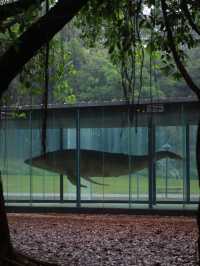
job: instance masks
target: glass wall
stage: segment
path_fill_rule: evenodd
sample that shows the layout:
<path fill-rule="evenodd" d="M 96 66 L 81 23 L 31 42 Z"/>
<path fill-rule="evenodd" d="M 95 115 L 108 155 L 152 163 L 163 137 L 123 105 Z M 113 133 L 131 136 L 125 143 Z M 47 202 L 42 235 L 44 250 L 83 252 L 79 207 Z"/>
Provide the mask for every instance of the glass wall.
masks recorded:
<path fill-rule="evenodd" d="M 49 115 L 48 120 L 46 148 L 46 153 L 42 154 L 41 135 L 41 120 L 40 116 L 29 113 L 23 121 L 17 119 L 3 120 L 0 132 L 0 164 L 4 187 L 4 192 L 7 202 L 17 203 L 24 202 L 31 205 L 42 203 L 56 203 L 60 206 L 97 207 L 115 207 L 134 208 L 147 207 L 154 208 L 158 204 L 186 204 L 198 202 L 199 193 L 198 184 L 198 179 L 195 160 L 196 126 L 185 123 L 180 124 L 168 123 L 162 119 L 162 114 L 155 122 L 144 112 L 138 114 L 138 123 L 131 121 L 129 108 L 123 107 L 120 111 L 105 107 L 97 108 L 74 108 L 66 112 L 59 111 L 59 115 L 54 111 Z"/>
<path fill-rule="evenodd" d="M 75 180 L 73 183 L 71 179 L 70 180 L 70 175 L 68 178 L 68 174 L 61 174 L 60 177 L 61 183 L 63 183 L 63 198 L 62 195 L 61 194 L 61 199 L 62 197 L 64 202 L 64 200 L 70 200 L 68 201 L 75 200 L 76 200 L 76 184 Z M 61 129 L 61 133 L 62 143 L 61 149 L 64 151 L 68 149 L 73 150 L 77 149 L 76 148 L 76 129 L 74 128 L 63 128 L 65 129 Z M 73 166 L 73 170 L 74 176 L 73 174 L 73 179 L 76 180 L 76 164 L 75 166 L 76 158 L 74 154 L 73 156 L 74 161 Z M 66 160 L 66 170 L 68 166 L 67 163 L 67 158 Z M 64 163 L 64 168 L 65 166 L 65 161 Z M 62 191 L 62 187 L 61 185 L 61 189 Z"/>
<path fill-rule="evenodd" d="M 41 142 L 41 130 L 37 129 L 32 129 L 32 134 L 31 153 L 26 158 L 32 160 L 31 164 L 29 165 L 30 179 L 31 184 L 30 188 L 31 192 L 31 201 L 38 200 L 59 200 L 60 195 L 59 192 L 59 174 L 46 170 L 42 164 L 42 156 L 41 159 L 41 163 L 40 167 L 31 167 L 35 165 L 35 158 L 42 155 Z M 47 145 L 46 152 L 51 153 L 57 150 L 59 150 L 60 146 L 60 135 L 59 129 L 50 128 L 52 129 L 47 129 Z"/>
<path fill-rule="evenodd" d="M 190 165 L 190 169 L 189 173 L 190 177 L 190 184 L 189 182 L 190 188 L 189 186 L 190 200 L 193 201 L 197 201 L 199 198 L 200 193 L 199 188 L 199 183 L 197 170 L 196 161 L 196 142 L 197 126 L 192 125 L 191 127 L 190 125 L 189 138 L 189 149 Z"/>
<path fill-rule="evenodd" d="M 185 153 L 186 144 L 185 139 L 185 127 L 179 126 L 165 126 L 163 127 L 156 127 L 156 152 L 164 151 L 162 159 L 159 160 L 159 155 L 156 164 L 156 199 L 159 201 L 183 201 L 185 198 L 185 183 L 186 175 L 185 160 L 186 162 Z"/>
<path fill-rule="evenodd" d="M 0 139 L 1 137 L 1 149 L 0 156 L 1 154 L 0 162 L 1 172 L 3 181 L 5 197 L 6 199 L 19 200 L 19 199 L 26 200 L 30 200 L 30 175 L 29 168 L 24 164 L 24 160 L 29 153 L 30 139 L 29 130 L 27 130 L 16 128 L 11 123 L 2 125 Z"/>
<path fill-rule="evenodd" d="M 95 201 L 102 202 L 102 205 L 107 202 L 113 203 L 129 203 L 129 207 L 134 203 L 132 202 L 148 201 L 148 128 L 144 127 L 139 127 L 135 128 L 131 126 L 128 117 L 128 111 L 126 114 L 126 120 L 124 124 L 122 122 L 121 127 L 109 127 L 110 124 L 104 118 L 108 116 L 105 110 L 100 110 L 95 121 L 91 118 L 92 115 L 89 110 L 87 115 L 80 116 L 80 163 L 81 189 L 81 200 L 93 202 Z M 85 117 L 90 117 L 91 119 L 90 127 L 88 127 L 88 123 L 85 122 Z M 143 156 L 146 156 L 146 162 L 144 162 L 144 167 L 141 167 L 140 162 L 143 158 Z"/>
<path fill-rule="evenodd" d="M 81 192 L 81 199 L 100 200 L 111 200 L 115 201 L 120 200 L 148 200 L 148 159 L 146 159 L 146 164 L 143 169 L 139 169 L 139 158 L 148 153 L 147 146 L 147 128 L 137 128 L 137 133 L 134 128 L 81 128 L 81 150 L 80 173 L 82 185 Z"/>
<path fill-rule="evenodd" d="M 32 117 L 31 112 L 22 119 L 8 119 L 2 120 L 0 134 L 0 164 L 4 188 L 5 199 L 9 202 L 26 202 L 31 204 L 38 202 L 60 202 L 65 200 L 70 201 L 76 201 L 76 187 L 69 180 L 66 170 L 67 166 L 65 162 L 65 155 L 64 151 L 67 149 L 76 149 L 76 143 L 75 117 L 73 112 L 69 115 L 71 119 L 66 115 L 65 119 L 71 120 L 65 124 L 53 115 L 48 120 L 46 132 L 46 153 L 43 155 L 42 148 L 42 140 L 41 117 Z M 63 128 L 63 125 L 70 124 L 70 129 Z"/>

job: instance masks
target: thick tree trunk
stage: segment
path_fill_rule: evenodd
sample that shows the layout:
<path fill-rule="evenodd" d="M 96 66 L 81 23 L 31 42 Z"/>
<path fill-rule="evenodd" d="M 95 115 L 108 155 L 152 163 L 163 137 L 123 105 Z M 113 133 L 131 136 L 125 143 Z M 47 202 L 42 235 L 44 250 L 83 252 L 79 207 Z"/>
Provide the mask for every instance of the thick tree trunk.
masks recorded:
<path fill-rule="evenodd" d="M 0 174 L 0 264 L 1 266 L 1 261 L 12 256 L 13 252 L 12 244 L 11 243 L 9 229 L 8 224 L 7 217 L 5 209 L 4 199 L 3 192 L 3 186 L 2 182 L 1 173 Z"/>
<path fill-rule="evenodd" d="M 57 264 L 49 263 L 35 260 L 22 254 L 20 254 L 15 251 L 14 250 L 11 242 L 9 229 L 7 217 L 5 207 L 5 203 L 3 193 L 3 186 L 1 176 L 1 172 L 0 174 L 0 266 L 13 266 L 17 265 L 24 266 L 57 266 Z"/>

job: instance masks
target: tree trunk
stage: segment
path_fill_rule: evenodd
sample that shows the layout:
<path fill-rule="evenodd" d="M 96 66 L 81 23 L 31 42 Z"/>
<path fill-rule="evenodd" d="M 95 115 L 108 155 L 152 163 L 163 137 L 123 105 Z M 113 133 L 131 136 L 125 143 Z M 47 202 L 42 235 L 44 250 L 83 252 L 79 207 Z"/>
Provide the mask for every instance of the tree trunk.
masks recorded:
<path fill-rule="evenodd" d="M 7 217 L 5 207 L 5 203 L 3 193 L 3 187 L 1 175 L 1 171 L 0 174 L 0 266 L 14 266 L 18 265 L 23 266 L 57 266 L 57 264 L 53 263 L 44 262 L 36 260 L 19 253 L 14 250 L 11 242 L 9 229 Z"/>
<path fill-rule="evenodd" d="M 12 244 L 11 243 L 9 230 L 7 217 L 5 209 L 5 206 L 3 192 L 3 186 L 2 182 L 1 173 L 0 174 L 0 266 L 1 264 L 1 260 L 3 260 L 12 256 L 13 252 Z"/>

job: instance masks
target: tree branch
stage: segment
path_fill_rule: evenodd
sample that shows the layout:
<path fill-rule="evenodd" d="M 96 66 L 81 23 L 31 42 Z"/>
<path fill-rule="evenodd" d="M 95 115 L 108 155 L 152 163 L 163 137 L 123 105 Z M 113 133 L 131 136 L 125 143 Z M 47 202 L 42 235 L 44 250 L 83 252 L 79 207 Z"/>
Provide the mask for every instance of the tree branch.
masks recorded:
<path fill-rule="evenodd" d="M 11 46 L 3 55 L 0 59 L 0 77 L 1 75 L 0 98 L 2 94 L 7 88 L 12 79 L 19 73 L 22 68 L 36 53 L 41 47 L 51 39 L 52 39 L 55 34 L 62 29 L 63 26 L 73 18 L 88 1 L 89 0 L 59 0 L 57 4 L 45 15 L 36 22 L 25 32 L 21 35 L 14 45 Z"/>
<path fill-rule="evenodd" d="M 177 52 L 173 37 L 172 31 L 169 24 L 167 14 L 167 5 L 165 1 L 166 0 L 161 0 L 161 2 L 162 10 L 166 28 L 167 30 L 167 35 L 169 44 L 168 44 L 173 55 L 176 65 L 186 82 L 189 87 L 196 95 L 200 103 L 200 89 L 193 81 L 186 69 L 181 61 L 179 56 Z M 199 178 L 199 185 L 200 183 L 200 119 L 199 121 L 197 131 L 197 135 L 196 152 L 196 156 L 197 170 Z M 200 224 L 200 202 L 198 205 L 198 213 L 197 220 L 199 226 Z M 198 254 L 200 251 L 200 237 L 198 237 Z"/>
<path fill-rule="evenodd" d="M 185 16 L 187 19 L 192 29 L 199 35 L 200 35 L 200 30 L 194 22 L 188 8 L 186 0 L 182 0 L 181 2 L 181 6 Z"/>
<path fill-rule="evenodd" d="M 3 21 L 9 17 L 11 17 L 19 14 L 22 13 L 30 8 L 30 7 L 34 6 L 38 6 L 45 0 L 19 0 L 14 2 L 5 4 L 4 5 L 0 5 L 0 21 Z"/>
<path fill-rule="evenodd" d="M 167 12 L 167 5 L 165 0 L 161 0 L 161 3 L 164 20 L 167 32 L 168 44 L 173 56 L 175 62 L 177 67 L 185 81 L 192 91 L 195 93 L 199 100 L 200 102 L 200 89 L 194 82 L 189 74 L 187 70 L 180 59 L 180 58 L 176 49 L 176 48 L 172 32 L 168 19 Z"/>

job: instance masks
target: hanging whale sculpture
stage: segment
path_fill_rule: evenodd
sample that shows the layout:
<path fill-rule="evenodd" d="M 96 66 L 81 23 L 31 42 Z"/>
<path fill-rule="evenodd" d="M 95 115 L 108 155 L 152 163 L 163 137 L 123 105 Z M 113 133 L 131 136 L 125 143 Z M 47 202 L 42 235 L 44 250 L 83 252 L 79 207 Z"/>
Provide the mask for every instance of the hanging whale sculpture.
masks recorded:
<path fill-rule="evenodd" d="M 86 150 L 82 149 L 80 152 L 80 176 L 86 180 L 92 183 L 100 185 L 106 185 L 97 182 L 91 179 L 91 177 L 116 177 L 126 175 L 130 172 L 134 173 L 148 167 L 149 163 L 149 155 L 130 155 L 118 153 L 112 153 L 93 150 Z M 74 185 L 76 185 L 76 149 L 68 149 L 66 150 L 59 150 L 51 152 L 46 153 L 43 155 L 26 160 L 25 163 L 32 166 L 60 174 L 67 175 L 70 182 Z M 173 152 L 169 151 L 159 151 L 155 153 L 155 162 L 164 158 L 168 158 L 177 160 L 181 160 L 183 158 L 181 156 Z M 80 186 L 84 187 L 83 185 Z"/>

